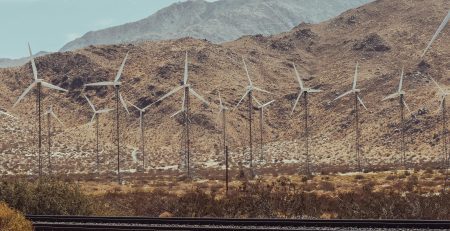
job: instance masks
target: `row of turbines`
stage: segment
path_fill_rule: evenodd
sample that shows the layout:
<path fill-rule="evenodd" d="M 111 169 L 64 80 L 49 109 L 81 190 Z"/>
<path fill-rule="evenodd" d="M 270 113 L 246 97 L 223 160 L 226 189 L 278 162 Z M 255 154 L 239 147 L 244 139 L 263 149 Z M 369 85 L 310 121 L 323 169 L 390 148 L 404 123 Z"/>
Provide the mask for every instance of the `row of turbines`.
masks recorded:
<path fill-rule="evenodd" d="M 187 172 L 187 176 L 191 177 L 190 163 L 191 155 L 190 147 L 191 143 L 190 133 L 191 113 L 191 95 L 206 105 L 211 105 L 189 84 L 188 61 L 188 55 L 186 51 L 183 81 L 181 85 L 176 87 L 148 106 L 141 108 L 126 100 L 122 96 L 120 89 L 122 85 L 121 78 L 129 53 L 126 54 L 113 81 L 101 82 L 85 84 L 84 87 L 113 87 L 115 91 L 116 133 L 117 157 L 117 174 L 119 183 L 121 182 L 120 161 L 120 108 L 123 107 L 129 114 L 128 105 L 134 107 L 139 113 L 139 124 L 142 158 L 142 165 L 145 169 L 145 136 L 143 116 L 151 106 L 166 99 L 179 91 L 183 91 L 181 109 L 170 117 L 182 114 L 184 127 L 183 146 Z M 248 104 L 249 152 L 250 158 L 248 163 L 253 174 L 253 153 L 252 122 L 253 110 L 256 102 L 256 107 L 259 111 L 261 152 L 262 159 L 263 147 L 262 131 L 263 125 L 264 109 L 276 101 L 273 100 L 262 104 L 254 95 L 254 91 L 270 95 L 274 94 L 254 85 L 250 75 L 244 58 L 242 59 L 248 82 L 242 97 L 234 108 L 238 108 L 246 98 Z M 33 74 L 33 81 L 19 97 L 12 107 L 16 107 L 31 90 L 36 88 L 38 140 L 38 157 L 39 177 L 42 177 L 42 160 L 41 156 L 42 142 L 41 96 L 43 88 L 67 93 L 67 90 L 49 83 L 38 77 L 38 73 L 30 45 L 28 47 Z M 305 156 L 305 172 L 311 175 L 309 147 L 309 128 L 308 119 L 309 115 L 308 106 L 309 95 L 322 92 L 321 90 L 309 88 L 305 86 L 294 63 L 292 66 L 299 85 L 298 94 L 291 112 L 293 114 L 300 100 L 303 99 Z M 357 88 L 358 70 L 359 66 L 357 62 L 355 69 L 352 88 L 348 91 L 337 97 L 334 101 L 350 95 L 354 96 L 355 120 L 355 153 L 358 171 L 362 170 L 360 146 L 359 105 L 368 110 L 360 95 L 361 90 Z M 404 107 L 411 113 L 411 111 L 405 101 L 405 93 L 402 88 L 404 71 L 402 68 L 398 90 L 394 93 L 384 98 L 383 101 L 399 98 L 401 129 L 401 142 L 402 164 L 406 166 L 404 123 Z M 431 79 L 438 89 L 440 97 L 440 110 L 442 114 L 443 150 L 444 162 L 447 170 L 448 163 L 447 148 L 446 102 L 446 98 L 450 93 L 442 88 L 435 80 Z M 96 163 L 98 172 L 100 163 L 99 158 L 99 116 L 115 110 L 111 109 L 97 109 L 90 99 L 85 95 L 83 90 L 83 95 L 94 113 L 89 124 L 95 124 L 96 136 Z M 227 149 L 226 114 L 229 109 L 219 93 L 219 114 L 222 118 L 223 146 L 225 153 Z M 48 151 L 49 171 L 51 171 L 51 122 L 52 118 L 62 124 L 51 107 L 46 111 L 48 127 Z M 450 19 L 450 10 L 423 52 L 421 57 L 422 59 Z M 0 114 L 14 117 L 9 113 L 0 111 Z"/>

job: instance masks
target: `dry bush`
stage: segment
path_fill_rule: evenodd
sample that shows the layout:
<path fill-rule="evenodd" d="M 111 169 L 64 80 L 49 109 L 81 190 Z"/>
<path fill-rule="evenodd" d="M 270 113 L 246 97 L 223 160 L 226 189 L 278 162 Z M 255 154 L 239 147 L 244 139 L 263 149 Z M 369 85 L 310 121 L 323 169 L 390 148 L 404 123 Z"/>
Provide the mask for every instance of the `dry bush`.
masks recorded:
<path fill-rule="evenodd" d="M 9 208 L 5 203 L 1 202 L 0 205 L 0 230 L 5 231 L 31 231 L 32 227 L 31 222 L 25 219 L 25 217 L 20 213 L 14 210 Z"/>
<path fill-rule="evenodd" d="M 91 200 L 81 192 L 78 185 L 50 179 L 43 179 L 43 180 L 32 183 L 20 180 L 0 182 L 0 201 L 5 201 L 10 206 L 26 214 L 53 215 L 89 215 L 93 213 L 93 209 Z"/>
<path fill-rule="evenodd" d="M 359 175 L 355 175 L 354 179 L 357 180 L 361 180 L 365 178 L 363 175 L 357 174 Z"/>
<path fill-rule="evenodd" d="M 323 190 L 324 191 L 335 191 L 335 186 L 332 182 L 326 181 L 321 181 L 319 184 L 319 189 Z"/>

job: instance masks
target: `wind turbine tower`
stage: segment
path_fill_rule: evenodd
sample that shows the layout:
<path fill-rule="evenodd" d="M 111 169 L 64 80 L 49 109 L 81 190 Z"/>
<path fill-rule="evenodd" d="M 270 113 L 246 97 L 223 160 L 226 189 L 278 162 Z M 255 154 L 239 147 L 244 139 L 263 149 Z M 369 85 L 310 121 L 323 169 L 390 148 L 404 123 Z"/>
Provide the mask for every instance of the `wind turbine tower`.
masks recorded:
<path fill-rule="evenodd" d="M 405 132 L 404 111 L 405 106 L 406 108 L 410 113 L 411 115 L 411 111 L 409 107 L 406 103 L 404 99 L 405 93 L 402 89 L 403 85 L 404 69 L 402 69 L 401 74 L 400 80 L 399 87 L 396 93 L 394 93 L 384 98 L 382 101 L 384 101 L 395 98 L 399 98 L 400 113 L 401 131 L 401 151 L 402 155 L 401 159 L 402 165 L 406 168 L 407 163 L 406 162 L 406 151 Z"/>
<path fill-rule="evenodd" d="M 30 57 L 34 80 L 26 89 L 20 96 L 13 106 L 13 108 L 17 106 L 23 98 L 27 95 L 29 91 L 35 87 L 37 88 L 37 113 L 38 135 L 38 169 L 39 179 L 42 175 L 42 160 L 41 156 L 42 142 L 42 136 L 41 103 L 41 97 L 42 87 L 60 91 L 67 92 L 68 91 L 64 89 L 46 82 L 42 79 L 38 78 L 38 74 L 37 70 L 31 49 L 30 44 L 28 44 L 28 48 Z"/>
<path fill-rule="evenodd" d="M 350 94 L 353 94 L 354 98 L 355 118 L 355 152 L 357 161 L 357 165 L 358 171 L 362 170 L 361 160 L 360 145 L 360 130 L 359 113 L 359 109 L 358 107 L 360 103 L 367 111 L 367 108 L 362 100 L 359 95 L 359 94 L 361 90 L 357 88 L 357 83 L 358 71 L 359 63 L 357 63 L 355 68 L 355 72 L 354 77 L 352 89 L 346 92 L 334 99 L 334 101 L 335 101 L 341 98 Z"/>
<path fill-rule="evenodd" d="M 93 87 L 94 86 L 112 86 L 115 88 L 116 110 L 116 134 L 117 156 L 117 170 L 118 182 L 119 184 L 123 181 L 121 181 L 120 166 L 120 126 L 119 121 L 120 123 L 119 102 L 120 100 L 120 102 L 128 114 L 129 114 L 129 112 L 126 104 L 120 92 L 120 88 L 122 84 L 121 79 L 122 73 L 129 53 L 127 53 L 123 61 L 113 82 L 99 82 L 97 83 L 85 84 L 85 87 L 89 86 Z"/>
<path fill-rule="evenodd" d="M 306 169 L 306 173 L 307 175 L 311 175 L 310 163 L 309 146 L 309 137 L 308 116 L 309 118 L 308 109 L 308 94 L 312 93 L 316 93 L 323 92 L 320 90 L 308 88 L 305 88 L 302 80 L 298 72 L 294 63 L 293 62 L 293 66 L 295 73 L 296 77 L 300 87 L 298 91 L 298 96 L 295 102 L 292 110 L 291 115 L 293 114 L 297 105 L 300 100 L 300 99 L 303 95 L 304 105 L 304 135 L 305 143 L 306 163 L 305 165 Z"/>
<path fill-rule="evenodd" d="M 252 133 L 252 124 L 253 104 L 253 98 L 254 100 L 253 93 L 255 91 L 257 91 L 269 94 L 273 94 L 263 89 L 254 86 L 249 74 L 247 66 L 243 57 L 242 59 L 246 73 L 247 78 L 249 82 L 249 84 L 246 88 L 245 87 L 246 91 L 234 109 L 236 109 L 247 96 L 248 98 L 248 112 L 249 132 L 249 147 L 250 161 L 249 165 L 253 175 L 253 145 L 252 140 L 253 142 Z"/>

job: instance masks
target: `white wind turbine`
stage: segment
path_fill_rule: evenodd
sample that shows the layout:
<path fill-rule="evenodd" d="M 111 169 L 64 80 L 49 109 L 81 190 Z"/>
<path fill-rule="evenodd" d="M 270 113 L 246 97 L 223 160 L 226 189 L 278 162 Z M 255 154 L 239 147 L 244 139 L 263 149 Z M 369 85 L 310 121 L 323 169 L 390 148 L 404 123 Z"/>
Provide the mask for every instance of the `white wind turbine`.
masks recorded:
<path fill-rule="evenodd" d="M 90 86 L 112 86 L 115 88 L 116 108 L 116 131 L 117 153 L 117 171 L 118 181 L 119 185 L 121 183 L 120 166 L 120 128 L 119 123 L 120 119 L 119 106 L 119 101 L 120 101 L 122 105 L 128 114 L 129 114 L 129 112 L 126 104 L 120 92 L 120 88 L 122 84 L 121 82 L 121 78 L 124 67 L 128 57 L 129 52 L 128 51 L 119 69 L 113 82 L 101 82 L 95 83 L 85 84 L 85 87 Z"/>
<path fill-rule="evenodd" d="M 357 166 L 359 171 L 363 170 L 362 169 L 361 167 L 360 150 L 360 137 L 359 116 L 359 111 L 358 107 L 360 103 L 367 111 L 367 108 L 362 100 L 359 96 L 359 94 L 361 90 L 357 88 L 357 83 L 358 71 L 359 63 L 357 63 L 355 68 L 355 72 L 354 77 L 352 89 L 346 92 L 334 99 L 334 101 L 339 99 L 350 94 L 354 94 L 355 119 L 355 131 L 356 135 L 355 144 L 355 149 L 357 161 Z"/>
<path fill-rule="evenodd" d="M 28 48 L 30 56 L 34 80 L 32 84 L 28 86 L 24 92 L 20 96 L 13 106 L 14 109 L 19 103 L 28 93 L 31 90 L 35 87 L 37 87 L 37 107 L 38 113 L 37 111 L 38 134 L 38 158 L 39 178 L 40 178 L 42 174 L 42 163 L 41 154 L 42 140 L 42 136 L 41 129 L 42 131 L 41 120 L 41 95 L 42 87 L 60 91 L 67 92 L 67 90 L 46 82 L 42 79 L 38 78 L 38 74 L 37 70 L 31 49 L 30 44 L 28 44 Z"/>
<path fill-rule="evenodd" d="M 443 163 L 445 170 L 444 190 L 445 192 L 446 188 L 448 177 L 448 172 L 449 162 L 450 157 L 448 154 L 448 132 L 447 128 L 446 107 L 446 97 L 450 95 L 450 91 L 446 90 L 443 89 L 434 79 L 430 77 L 430 78 L 436 86 L 438 88 L 440 100 L 440 105 L 439 110 L 441 111 L 442 115 L 441 124 L 442 122 L 443 150 L 443 157 L 444 163 Z"/>
<path fill-rule="evenodd" d="M 259 113 L 260 131 L 260 161 L 263 161 L 264 159 L 264 152 L 263 147 L 264 143 L 263 136 L 263 131 L 264 125 L 263 127 L 264 117 L 264 109 L 276 101 L 274 100 L 273 100 L 264 104 L 261 104 L 254 96 L 254 100 L 257 102 L 258 106 Z"/>
<path fill-rule="evenodd" d="M 309 175 L 311 174 L 310 166 L 309 145 L 309 137 L 308 116 L 309 118 L 308 109 L 308 94 L 311 93 L 317 93 L 322 92 L 321 90 L 308 88 L 304 87 L 304 84 L 298 72 L 294 63 L 293 64 L 293 65 L 296 77 L 299 84 L 298 96 L 296 100 L 292 109 L 291 115 L 293 114 L 298 103 L 301 97 L 303 96 L 304 102 L 304 111 L 305 109 L 304 116 L 305 141 L 306 163 L 306 174 Z"/>
<path fill-rule="evenodd" d="M 146 111 L 150 106 L 150 105 L 143 108 L 140 108 L 137 106 L 128 101 L 127 101 L 128 103 L 138 111 L 139 111 L 139 126 L 141 142 L 142 161 L 143 166 L 143 170 L 145 170 L 145 139 L 144 122 L 143 117 Z"/>
<path fill-rule="evenodd" d="M 226 107 L 221 97 L 220 91 L 219 93 L 219 109 L 218 116 L 222 116 L 222 131 L 223 143 L 224 157 L 226 154 L 227 145 L 226 136 L 226 113 L 229 109 L 230 108 Z"/>
<path fill-rule="evenodd" d="M 56 119 L 63 127 L 63 124 L 59 118 L 56 115 L 53 110 L 53 106 L 51 105 L 47 111 L 46 110 L 45 115 L 47 115 L 48 137 L 48 165 L 49 175 L 53 174 L 52 173 L 51 154 L 51 144 L 52 127 L 51 118 L 52 118 Z"/>
<path fill-rule="evenodd" d="M 402 163 L 405 168 L 406 166 L 406 153 L 405 134 L 404 111 L 405 106 L 411 115 L 412 114 L 410 109 L 408 105 L 406 103 L 404 99 L 405 92 L 402 90 L 403 84 L 404 73 L 404 69 L 402 68 L 399 86 L 397 92 L 394 93 L 384 98 L 382 101 L 384 101 L 395 98 L 399 98 L 400 113 L 401 127 L 401 143 Z"/>
<path fill-rule="evenodd" d="M 94 121 L 95 118 L 96 136 L 96 165 L 97 173 L 100 173 L 100 169 L 99 150 L 99 118 L 100 114 L 105 114 L 113 110 L 114 109 L 109 109 L 97 110 L 93 104 L 86 95 L 83 94 L 83 95 L 87 101 L 91 108 L 93 112 L 93 115 L 90 121 L 90 123 L 91 125 Z"/>
<path fill-rule="evenodd" d="M 253 158 L 252 131 L 252 124 L 253 104 L 253 99 L 254 99 L 253 95 L 253 91 L 257 91 L 269 94 L 273 94 L 272 93 L 257 87 L 253 85 L 253 83 L 249 75 L 248 69 L 244 59 L 243 57 L 242 59 L 246 73 L 247 78 L 249 82 L 249 85 L 245 87 L 246 91 L 244 95 L 243 95 L 241 99 L 235 107 L 234 109 L 235 109 L 239 106 L 246 96 L 248 96 L 248 111 L 249 131 L 249 142 L 250 164 L 250 169 L 253 175 Z"/>
<path fill-rule="evenodd" d="M 183 113 L 184 119 L 184 124 L 186 133 L 185 140 L 185 145 L 186 149 L 185 151 L 185 155 L 187 162 L 187 174 L 189 178 L 191 177 L 190 168 L 190 96 L 191 94 L 207 105 L 210 105 L 207 101 L 194 90 L 188 82 L 188 54 L 186 51 L 185 60 L 184 76 L 182 85 L 175 88 L 159 99 L 152 104 L 150 106 L 165 99 L 170 96 L 179 91 L 183 89 L 183 97 L 182 106 L 181 110 L 177 112 L 170 117 L 172 117 L 178 114 Z"/>
<path fill-rule="evenodd" d="M 424 57 L 426 53 L 432 45 L 433 43 L 437 38 L 442 31 L 448 23 L 450 19 L 450 9 L 447 15 L 444 19 L 442 23 L 440 25 L 425 49 L 422 54 L 421 57 L 422 58 Z"/>

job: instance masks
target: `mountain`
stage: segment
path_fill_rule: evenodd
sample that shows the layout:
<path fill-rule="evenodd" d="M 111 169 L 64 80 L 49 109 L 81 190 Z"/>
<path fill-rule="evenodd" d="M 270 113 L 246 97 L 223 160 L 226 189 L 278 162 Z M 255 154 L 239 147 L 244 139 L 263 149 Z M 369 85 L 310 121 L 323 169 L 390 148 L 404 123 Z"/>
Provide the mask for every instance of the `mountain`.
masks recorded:
<path fill-rule="evenodd" d="M 63 46 L 60 51 L 69 51 L 93 45 L 115 44 L 146 40 L 160 40 L 175 39 L 189 36 L 200 39 L 204 39 L 216 43 L 233 40 L 245 35 L 263 34 L 268 35 L 287 31 L 302 22 L 317 23 L 333 17 L 348 9 L 357 7 L 372 0 L 323 0 L 319 1 L 305 0 L 222 0 L 211 2 L 200 0 L 191 0 L 173 4 L 142 20 L 97 31 L 88 32 L 80 38 L 74 40 Z"/>
<path fill-rule="evenodd" d="M 0 58 L 0 68 L 13 67 L 24 65 L 26 63 L 30 61 L 28 56 L 23 58 L 16 59 Z M 43 51 L 42 51 L 35 54 L 38 57 L 43 56 L 51 53 Z"/>
<path fill-rule="evenodd" d="M 44 90 L 44 109 L 51 105 L 65 124 L 64 128 L 58 126 L 53 141 L 53 160 L 60 173 L 86 173 L 95 170 L 94 129 L 87 124 L 92 114 L 89 106 L 82 96 L 83 84 L 113 79 L 126 53 L 131 52 L 123 73 L 121 92 L 125 99 L 142 107 L 154 102 L 179 84 L 183 77 L 185 51 L 189 54 L 189 81 L 194 89 L 213 104 L 208 108 L 192 97 L 191 112 L 192 162 L 196 169 L 219 168 L 224 161 L 220 147 L 221 127 L 217 115 L 218 91 L 231 109 L 236 105 L 244 92 L 247 81 L 241 58 L 245 58 L 254 84 L 275 94 L 255 94 L 259 101 L 266 102 L 275 98 L 275 103 L 266 110 L 264 128 L 264 151 L 268 161 L 265 165 L 267 171 L 279 173 L 296 173 L 304 162 L 303 111 L 301 105 L 292 116 L 290 112 L 298 90 L 291 63 L 295 63 L 307 86 L 323 90 L 322 94 L 310 95 L 310 146 L 314 170 L 341 171 L 352 170 L 355 165 L 354 144 L 353 102 L 351 98 L 333 99 L 351 88 L 356 63 L 360 62 L 358 85 L 361 90 L 360 95 L 368 107 L 368 111 L 360 111 L 363 165 L 371 169 L 386 169 L 399 163 L 400 128 L 398 104 L 396 100 L 380 102 L 385 96 L 397 91 L 402 67 L 405 71 L 404 85 L 405 99 L 412 111 L 412 115 L 406 114 L 407 161 L 414 166 L 430 166 L 442 163 L 441 144 L 442 138 L 437 90 L 430 80 L 431 76 L 444 86 L 450 86 L 448 71 L 450 67 L 450 45 L 446 40 L 450 32 L 448 25 L 424 58 L 419 57 L 450 8 L 449 0 L 379 0 L 351 10 L 320 24 L 303 23 L 286 32 L 270 36 L 255 35 L 242 37 L 237 40 L 219 44 L 192 38 L 162 41 L 148 41 L 127 44 L 92 46 L 74 51 L 54 53 L 35 59 L 40 78 L 70 90 L 65 94 Z M 2 174 L 30 174 L 36 171 L 35 132 L 35 97 L 29 94 L 17 108 L 9 108 L 32 81 L 32 66 L 28 63 L 22 67 L 1 69 L 0 105 L 19 117 L 15 119 L 0 118 L 0 149 Z M 153 173 L 176 168 L 181 161 L 180 156 L 181 118 L 169 116 L 180 109 L 182 95 L 179 93 L 151 107 L 145 115 L 146 146 L 148 171 Z M 242 161 L 248 159 L 247 107 L 242 106 L 228 113 L 228 133 L 231 161 L 234 168 Z M 122 165 L 125 171 L 134 172 L 139 165 L 140 153 L 135 152 L 139 147 L 139 114 L 131 109 L 130 116 L 121 108 Z M 116 162 L 114 144 L 115 112 L 100 118 L 101 158 L 103 171 L 113 174 Z M 110 88 L 87 88 L 85 92 L 98 108 L 114 108 L 114 90 Z M 254 130 L 254 155 L 259 156 L 259 121 L 255 111 Z"/>

